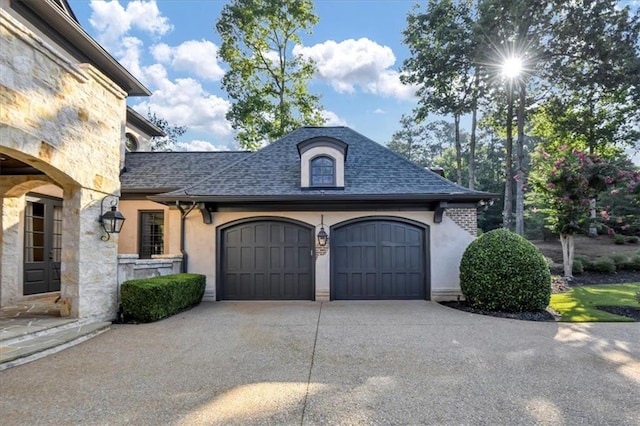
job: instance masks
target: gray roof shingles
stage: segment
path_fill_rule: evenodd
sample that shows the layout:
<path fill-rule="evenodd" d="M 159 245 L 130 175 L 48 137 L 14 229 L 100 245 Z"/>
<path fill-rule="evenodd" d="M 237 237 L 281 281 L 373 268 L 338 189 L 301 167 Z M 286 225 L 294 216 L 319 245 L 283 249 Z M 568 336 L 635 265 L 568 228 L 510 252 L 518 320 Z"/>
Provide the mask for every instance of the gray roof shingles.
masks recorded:
<path fill-rule="evenodd" d="M 120 177 L 122 190 L 123 193 L 139 192 L 154 193 L 170 191 L 190 186 L 226 168 L 232 164 L 251 154 L 250 152 L 237 152 L 217 151 L 215 152 L 139 152 L 127 153 L 125 157 L 125 168 Z"/>
<path fill-rule="evenodd" d="M 178 190 L 158 195 L 153 199 L 164 200 L 179 198 L 212 200 L 218 198 L 298 198 L 311 199 L 323 197 L 347 198 L 365 197 L 369 198 L 399 196 L 440 198 L 445 199 L 450 196 L 472 200 L 491 198 L 492 194 L 474 191 L 457 185 L 403 158 L 385 147 L 346 127 L 302 127 L 254 153 L 239 155 L 239 160 L 225 168 L 213 173 L 196 183 Z M 300 185 L 300 160 L 297 148 L 298 142 L 317 137 L 328 137 L 341 140 L 349 145 L 345 167 L 345 188 L 339 190 L 303 189 Z M 210 159 L 204 158 L 195 158 L 189 166 L 204 168 L 202 164 Z M 171 174 L 165 167 L 159 174 Z"/>

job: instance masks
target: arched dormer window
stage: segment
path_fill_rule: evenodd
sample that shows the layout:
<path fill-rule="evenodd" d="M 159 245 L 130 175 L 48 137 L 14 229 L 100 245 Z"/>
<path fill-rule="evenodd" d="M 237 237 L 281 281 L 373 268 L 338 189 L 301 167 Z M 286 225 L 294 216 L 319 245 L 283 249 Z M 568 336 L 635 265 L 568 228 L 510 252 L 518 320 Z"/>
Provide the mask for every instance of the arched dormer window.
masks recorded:
<path fill-rule="evenodd" d="M 310 165 L 311 172 L 310 175 L 310 186 L 315 187 L 330 187 L 335 186 L 335 160 L 329 156 L 324 155 L 313 158 Z"/>
<path fill-rule="evenodd" d="M 135 152 L 138 150 L 139 146 L 137 139 L 133 134 L 127 132 L 125 135 L 125 143 L 126 149 L 130 152 Z"/>

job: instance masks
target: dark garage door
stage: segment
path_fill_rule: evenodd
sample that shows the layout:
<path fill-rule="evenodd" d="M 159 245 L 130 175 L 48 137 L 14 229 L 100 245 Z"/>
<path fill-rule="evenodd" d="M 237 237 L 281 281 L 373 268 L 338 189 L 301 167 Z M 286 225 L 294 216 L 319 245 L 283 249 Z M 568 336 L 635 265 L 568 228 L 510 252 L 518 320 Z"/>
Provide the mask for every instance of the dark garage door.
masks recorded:
<path fill-rule="evenodd" d="M 225 300 L 313 300 L 314 294 L 312 263 L 313 256 L 312 249 L 313 234 L 310 227 L 284 221 L 272 220 L 259 220 L 233 225 L 221 231 L 221 272 L 219 278 L 218 299 Z"/>
<path fill-rule="evenodd" d="M 425 299 L 429 295 L 426 275 L 427 253 L 425 245 L 427 240 L 426 235 L 427 229 L 411 223 L 397 220 L 376 219 L 349 223 L 333 229 L 331 233 L 332 269 L 332 298 L 336 300 L 415 299 Z"/>

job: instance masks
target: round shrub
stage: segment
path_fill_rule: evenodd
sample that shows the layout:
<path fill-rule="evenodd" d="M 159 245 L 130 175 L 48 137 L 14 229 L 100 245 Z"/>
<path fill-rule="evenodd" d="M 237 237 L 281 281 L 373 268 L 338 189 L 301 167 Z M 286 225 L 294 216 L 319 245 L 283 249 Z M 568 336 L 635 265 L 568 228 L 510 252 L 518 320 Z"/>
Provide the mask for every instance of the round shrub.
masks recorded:
<path fill-rule="evenodd" d="M 592 261 L 589 257 L 582 255 L 575 255 L 573 260 L 576 260 L 582 263 L 583 271 L 592 270 L 592 266 L 593 262 Z"/>
<path fill-rule="evenodd" d="M 616 265 L 613 259 L 609 257 L 602 257 L 597 259 L 593 262 L 592 269 L 597 272 L 606 273 L 611 273 L 616 271 Z"/>
<path fill-rule="evenodd" d="M 504 229 L 496 229 L 482 235 L 468 246 L 462 258 L 460 268 L 460 277 L 461 289 L 467 301 L 476 308 L 493 311 L 524 312 L 545 310 L 549 302 L 551 291 L 551 281 L 550 272 L 543 256 L 537 247 L 519 235 Z"/>
<path fill-rule="evenodd" d="M 627 243 L 632 244 L 636 244 L 640 243 L 640 238 L 636 236 L 631 236 L 626 239 Z"/>
<path fill-rule="evenodd" d="M 584 273 L 584 266 L 581 260 L 579 259 L 574 259 L 573 264 L 572 270 L 574 274 L 578 275 Z"/>
<path fill-rule="evenodd" d="M 625 244 L 625 238 L 623 235 L 619 234 L 614 234 L 613 238 L 614 240 L 614 244 L 618 245 L 622 245 Z"/>
<path fill-rule="evenodd" d="M 614 253 L 609 256 L 615 263 L 617 269 L 620 269 L 621 265 L 625 264 L 628 260 L 629 256 L 627 254 L 623 253 Z"/>

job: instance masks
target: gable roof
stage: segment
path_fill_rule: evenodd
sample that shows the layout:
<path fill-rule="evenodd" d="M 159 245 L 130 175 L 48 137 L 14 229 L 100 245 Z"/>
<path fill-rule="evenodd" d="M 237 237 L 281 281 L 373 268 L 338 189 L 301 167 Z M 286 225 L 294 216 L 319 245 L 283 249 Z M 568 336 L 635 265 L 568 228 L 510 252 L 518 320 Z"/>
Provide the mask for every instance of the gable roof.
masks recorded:
<path fill-rule="evenodd" d="M 246 155 L 226 169 L 217 171 L 196 184 L 174 191 L 149 197 L 160 202 L 177 201 L 202 201 L 221 202 L 244 201 L 316 200 L 369 200 L 386 199 L 456 201 L 476 202 L 483 199 L 493 198 L 494 194 L 475 191 L 460 186 L 403 158 L 391 150 L 347 127 L 302 127 L 252 154 Z M 297 144 L 305 140 L 327 136 L 348 143 L 349 155 L 345 162 L 345 189 L 329 189 L 301 188 L 301 170 Z"/>
<path fill-rule="evenodd" d="M 125 154 L 125 166 L 120 177 L 122 194 L 156 194 L 190 186 L 251 154 L 250 152 L 208 151 L 210 152 L 129 152 Z"/>

